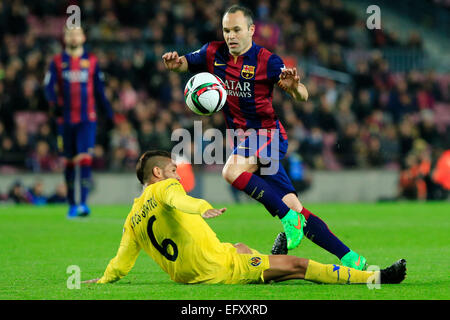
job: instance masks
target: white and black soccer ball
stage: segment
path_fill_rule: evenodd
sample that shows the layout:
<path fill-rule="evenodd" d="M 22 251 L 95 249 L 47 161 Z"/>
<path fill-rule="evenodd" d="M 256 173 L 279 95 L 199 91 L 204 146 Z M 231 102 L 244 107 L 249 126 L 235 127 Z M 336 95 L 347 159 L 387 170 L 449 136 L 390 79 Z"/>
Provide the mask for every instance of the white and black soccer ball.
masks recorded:
<path fill-rule="evenodd" d="M 193 112 L 199 115 L 210 115 L 221 110 L 225 103 L 227 98 L 227 93 L 223 81 L 217 76 L 207 72 L 203 72 L 197 74 L 190 78 L 185 87 L 184 94 L 184 98 L 187 105 Z"/>

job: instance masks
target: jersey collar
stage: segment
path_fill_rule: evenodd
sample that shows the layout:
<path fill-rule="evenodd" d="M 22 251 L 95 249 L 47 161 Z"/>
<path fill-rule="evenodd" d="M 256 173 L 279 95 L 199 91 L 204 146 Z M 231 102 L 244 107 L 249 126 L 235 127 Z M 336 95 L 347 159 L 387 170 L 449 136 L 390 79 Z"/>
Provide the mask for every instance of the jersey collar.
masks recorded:
<path fill-rule="evenodd" d="M 241 55 L 241 56 L 245 57 L 249 57 L 254 54 L 257 45 L 252 41 L 252 45 L 248 51 Z"/>
<path fill-rule="evenodd" d="M 252 41 L 252 45 L 248 51 L 243 54 L 239 55 L 238 58 L 238 59 L 246 57 L 250 57 L 254 54 L 257 49 L 257 45 Z M 228 55 L 232 57 L 232 55 L 228 50 L 228 48 L 225 44 L 225 47 L 227 51 Z"/>

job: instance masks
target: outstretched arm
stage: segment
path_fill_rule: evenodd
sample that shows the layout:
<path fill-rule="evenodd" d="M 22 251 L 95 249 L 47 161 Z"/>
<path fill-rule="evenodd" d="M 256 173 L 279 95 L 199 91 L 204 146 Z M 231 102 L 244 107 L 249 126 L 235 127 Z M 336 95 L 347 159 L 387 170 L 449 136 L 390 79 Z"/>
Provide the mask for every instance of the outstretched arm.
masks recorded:
<path fill-rule="evenodd" d="M 206 200 L 194 198 L 186 194 L 184 189 L 181 184 L 177 181 L 173 180 L 173 182 L 168 185 L 164 191 L 162 195 L 162 201 L 169 206 L 177 209 L 186 213 L 193 214 L 197 214 L 202 215 L 203 218 L 212 218 L 220 215 L 226 211 L 226 208 L 214 209 Z"/>
<path fill-rule="evenodd" d="M 85 281 L 82 283 L 109 283 L 117 281 L 127 275 L 134 265 L 139 253 L 140 248 L 134 238 L 133 232 L 130 227 L 125 227 L 118 251 L 115 257 L 111 259 L 102 277 L 98 279 L 94 279 Z"/>
<path fill-rule="evenodd" d="M 280 78 L 277 85 L 289 94 L 297 101 L 307 101 L 308 97 L 308 92 L 305 86 L 300 82 L 300 78 L 297 72 L 297 68 L 287 68 L 281 71 Z"/>

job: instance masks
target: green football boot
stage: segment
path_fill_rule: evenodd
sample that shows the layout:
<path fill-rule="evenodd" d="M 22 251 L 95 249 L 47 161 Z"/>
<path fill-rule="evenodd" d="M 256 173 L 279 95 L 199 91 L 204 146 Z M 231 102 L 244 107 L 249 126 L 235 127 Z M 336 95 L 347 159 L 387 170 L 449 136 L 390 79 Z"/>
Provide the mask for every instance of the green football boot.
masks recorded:
<path fill-rule="evenodd" d="M 341 262 L 342 265 L 348 267 L 356 269 L 361 271 L 367 269 L 367 262 L 366 258 L 362 256 L 351 250 L 347 254 L 342 257 Z"/>
<path fill-rule="evenodd" d="M 300 243 L 304 235 L 303 228 L 306 222 L 304 215 L 293 210 L 289 210 L 289 211 L 281 220 L 286 235 L 287 241 L 287 247 L 289 251 L 297 247 Z"/>

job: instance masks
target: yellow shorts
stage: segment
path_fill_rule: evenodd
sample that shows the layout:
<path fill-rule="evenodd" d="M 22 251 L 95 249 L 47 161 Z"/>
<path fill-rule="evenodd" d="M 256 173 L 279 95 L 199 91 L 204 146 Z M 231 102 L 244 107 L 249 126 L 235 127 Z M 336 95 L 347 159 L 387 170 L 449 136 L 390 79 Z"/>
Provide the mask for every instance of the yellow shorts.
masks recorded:
<path fill-rule="evenodd" d="M 219 254 L 215 253 L 211 255 L 206 255 L 204 251 L 202 255 L 196 256 L 191 260 L 186 260 L 183 266 L 184 270 L 178 269 L 176 276 L 171 278 L 175 281 L 185 283 L 231 284 L 264 283 L 263 272 L 270 267 L 269 262 L 269 256 L 260 253 L 252 248 L 252 254 L 243 254 L 237 253 L 237 249 L 230 243 L 221 243 L 221 249 Z"/>
<path fill-rule="evenodd" d="M 260 283 L 264 283 L 263 272 L 270 268 L 269 260 L 269 256 L 264 254 L 259 253 L 257 250 L 251 249 L 252 254 L 241 254 L 237 253 L 235 248 L 230 249 L 232 258 L 232 263 L 230 273 L 223 283 L 230 284 L 239 284 Z"/>

